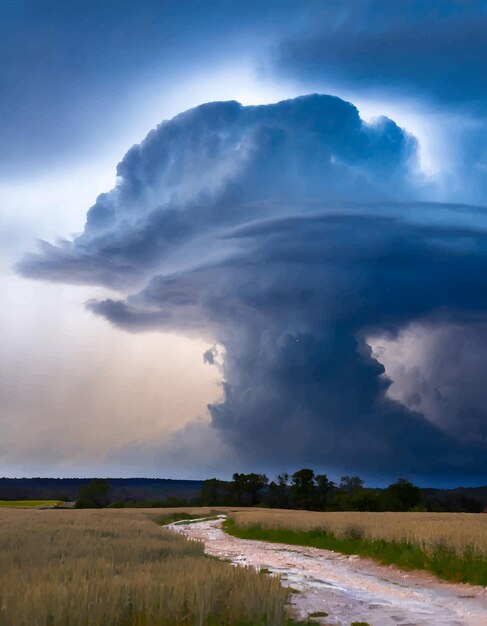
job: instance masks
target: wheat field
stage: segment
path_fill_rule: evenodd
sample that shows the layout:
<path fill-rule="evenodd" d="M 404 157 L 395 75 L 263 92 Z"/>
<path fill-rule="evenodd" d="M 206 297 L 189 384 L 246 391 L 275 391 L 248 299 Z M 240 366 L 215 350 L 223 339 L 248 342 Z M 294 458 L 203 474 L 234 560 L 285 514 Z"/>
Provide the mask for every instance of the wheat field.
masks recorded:
<path fill-rule="evenodd" d="M 249 528 L 258 525 L 265 529 L 283 529 L 295 531 L 304 531 L 323 530 L 331 533 L 338 537 L 360 537 L 365 539 L 407 542 L 418 545 L 428 550 L 440 545 L 453 549 L 461 555 L 470 547 L 476 554 L 487 558 L 487 515 L 462 513 L 430 513 L 318 512 L 287 510 L 257 510 L 233 512 L 231 516 L 238 527 Z"/>
<path fill-rule="evenodd" d="M 157 525 L 162 513 L 144 509 L 92 510 L 27 510 L 1 509 L 0 514 L 0 626 L 144 626 L 261 623 L 281 625 L 285 622 L 286 592 L 275 578 L 263 576 L 253 570 L 242 568 L 204 556 L 202 544 L 188 540 Z M 203 515 L 209 512 L 204 509 L 197 509 Z"/>

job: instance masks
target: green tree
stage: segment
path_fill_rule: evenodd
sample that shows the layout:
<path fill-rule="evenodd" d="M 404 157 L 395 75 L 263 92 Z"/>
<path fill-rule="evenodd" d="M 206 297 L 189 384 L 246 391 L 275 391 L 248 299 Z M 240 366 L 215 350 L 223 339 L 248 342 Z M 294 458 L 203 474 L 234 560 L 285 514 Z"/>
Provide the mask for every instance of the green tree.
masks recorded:
<path fill-rule="evenodd" d="M 220 504 L 221 494 L 221 481 L 215 478 L 204 480 L 201 490 L 201 504 L 205 506 L 216 506 Z"/>
<path fill-rule="evenodd" d="M 291 502 L 295 507 L 302 509 L 311 509 L 315 508 L 316 502 L 316 487 L 314 477 L 314 471 L 311 469 L 304 468 L 292 474 L 290 492 Z"/>
<path fill-rule="evenodd" d="M 268 505 L 275 508 L 289 508 L 289 475 L 286 473 L 282 473 L 277 476 L 276 481 L 273 481 L 269 484 L 265 500 Z"/>
<path fill-rule="evenodd" d="M 364 485 L 364 481 L 360 477 L 356 476 L 342 476 L 339 485 L 339 489 L 345 492 L 351 496 L 357 491 L 362 489 Z"/>
<path fill-rule="evenodd" d="M 247 475 L 247 491 L 250 495 L 251 499 L 251 504 L 255 506 L 258 502 L 258 498 L 260 493 L 265 487 L 269 483 L 267 476 L 264 474 L 258 474 L 252 473 Z"/>
<path fill-rule="evenodd" d="M 258 497 L 260 493 L 268 483 L 268 478 L 263 474 L 258 474 L 254 473 L 246 474 L 235 473 L 233 476 L 233 488 L 237 498 L 237 504 L 242 504 L 243 497 L 247 495 L 249 496 L 250 504 L 254 506 L 258 503 Z"/>
<path fill-rule="evenodd" d="M 335 483 L 329 480 L 326 474 L 319 474 L 315 476 L 317 502 L 320 508 L 326 507 L 329 503 L 330 496 L 335 488 Z"/>
<path fill-rule="evenodd" d="M 423 504 L 422 494 L 420 488 L 414 485 L 409 481 L 401 477 L 397 482 L 390 485 L 386 491 L 386 503 L 389 510 L 402 511 L 408 511 Z"/>
<path fill-rule="evenodd" d="M 109 497 L 109 492 L 110 488 L 109 481 L 105 479 L 95 479 L 82 487 L 80 487 L 77 493 L 76 508 L 102 508 L 108 506 L 110 502 Z"/>
<path fill-rule="evenodd" d="M 366 511 L 373 512 L 382 511 L 384 508 L 383 498 L 380 492 L 372 489 L 357 489 L 350 497 L 350 502 L 352 510 L 357 511 Z"/>
<path fill-rule="evenodd" d="M 281 508 L 287 508 L 289 505 L 289 474 L 285 472 L 278 475 L 277 478 L 277 485 L 278 507 Z"/>
<path fill-rule="evenodd" d="M 235 504 L 241 506 L 246 490 L 246 475 L 242 473 L 234 473 L 232 477 L 233 481 L 231 488 L 232 491 L 235 496 Z"/>

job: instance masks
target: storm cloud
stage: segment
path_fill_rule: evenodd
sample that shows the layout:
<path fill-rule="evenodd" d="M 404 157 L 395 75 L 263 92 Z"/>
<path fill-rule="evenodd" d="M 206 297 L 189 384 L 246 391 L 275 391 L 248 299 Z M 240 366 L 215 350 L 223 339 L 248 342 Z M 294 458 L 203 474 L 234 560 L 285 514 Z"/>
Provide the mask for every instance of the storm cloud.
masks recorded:
<path fill-rule="evenodd" d="M 204 356 L 210 364 L 223 353 L 223 400 L 208 407 L 212 421 L 205 427 L 243 462 L 279 467 L 301 463 L 387 475 L 439 476 L 449 472 L 459 478 L 487 473 L 486 415 L 482 396 L 465 398 L 472 376 L 486 376 L 487 357 L 487 219 L 482 207 L 428 203 L 428 188 L 417 169 L 416 140 L 387 117 L 365 124 L 354 106 L 335 97 L 312 95 L 271 105 L 244 107 L 235 102 L 208 103 L 182 114 L 152 130 L 142 143 L 131 148 L 117 168 L 117 187 L 99 197 L 88 213 L 84 233 L 55 245 L 44 243 L 38 252 L 26 255 L 17 266 L 22 275 L 47 280 L 108 286 L 120 292 L 119 298 L 89 301 L 88 308 L 128 331 L 159 329 L 203 337 L 215 345 Z M 424 409 L 412 375 L 401 381 L 408 394 L 393 394 L 387 360 L 371 348 L 384 339 L 383 353 L 411 324 L 435 335 L 430 348 L 452 360 L 452 352 L 443 348 L 453 336 L 458 343 L 475 328 L 476 357 L 470 365 L 468 353 L 455 371 L 455 394 L 446 416 Z M 440 386 L 445 364 L 440 359 L 430 358 L 426 365 L 430 383 Z"/>
<path fill-rule="evenodd" d="M 353 86 L 367 91 L 394 92 L 409 98 L 413 95 L 432 100 L 439 106 L 450 106 L 455 103 L 482 107 L 486 97 L 487 79 L 487 43 L 485 37 L 487 25 L 487 4 L 482 0 L 468 0 L 464 2 L 448 0 L 427 4 L 419 0 L 398 0 L 392 3 L 385 3 L 380 0 L 343 0 L 338 8 L 332 3 L 311 8 L 307 27 L 292 36 L 284 36 L 278 46 L 277 60 L 283 72 L 306 77 L 326 78 L 331 84 Z"/>
<path fill-rule="evenodd" d="M 436 199 L 484 203 L 487 191 L 487 119 L 485 114 L 487 102 L 487 3 L 483 0 L 444 0 L 428 3 L 417 0 L 397 0 L 393 2 L 378 0 L 344 0 L 339 3 L 322 3 L 310 8 L 306 25 L 292 33 L 284 33 L 275 46 L 271 61 L 272 71 L 309 89 L 330 91 L 361 102 L 374 101 L 384 107 L 393 104 L 396 108 L 396 115 L 413 111 L 427 130 L 423 134 L 423 140 L 445 146 L 433 148 L 435 167 L 447 171 Z M 449 189 L 443 196 L 441 187 Z"/>

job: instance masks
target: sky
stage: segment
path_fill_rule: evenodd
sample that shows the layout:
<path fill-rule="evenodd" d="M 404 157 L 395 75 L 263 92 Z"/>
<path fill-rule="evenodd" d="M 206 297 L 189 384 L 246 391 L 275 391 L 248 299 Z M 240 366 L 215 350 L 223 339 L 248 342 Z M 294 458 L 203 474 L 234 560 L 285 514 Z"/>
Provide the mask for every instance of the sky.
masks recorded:
<path fill-rule="evenodd" d="M 311 466 L 335 478 L 354 473 L 379 486 L 402 476 L 428 486 L 478 485 L 487 483 L 487 273 L 487 3 L 474 1 L 346 0 L 342 2 L 282 1 L 122 1 L 0 0 L 0 302 L 0 476 L 156 476 L 176 478 L 228 477 L 235 471 L 281 472 Z"/>

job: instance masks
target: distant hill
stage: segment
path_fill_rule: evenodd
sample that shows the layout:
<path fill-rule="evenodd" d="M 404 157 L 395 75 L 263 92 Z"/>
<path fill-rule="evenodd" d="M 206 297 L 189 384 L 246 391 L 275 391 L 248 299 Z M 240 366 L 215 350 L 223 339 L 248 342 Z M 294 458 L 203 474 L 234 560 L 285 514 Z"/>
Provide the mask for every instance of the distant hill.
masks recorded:
<path fill-rule="evenodd" d="M 199 496 L 203 481 L 142 478 L 109 478 L 111 500 L 164 500 L 170 497 L 174 497 L 191 500 Z M 0 500 L 16 500 L 51 499 L 71 501 L 76 499 L 77 492 L 80 487 L 89 483 L 93 478 L 0 478 Z"/>
<path fill-rule="evenodd" d="M 435 510 L 436 503 L 438 510 L 479 512 L 487 507 L 487 486 L 480 486 L 478 487 L 460 487 L 452 489 L 447 489 L 425 488 L 421 490 L 425 501 L 431 510 Z"/>

